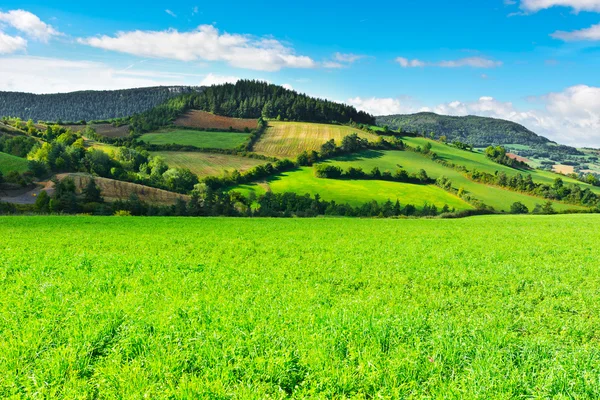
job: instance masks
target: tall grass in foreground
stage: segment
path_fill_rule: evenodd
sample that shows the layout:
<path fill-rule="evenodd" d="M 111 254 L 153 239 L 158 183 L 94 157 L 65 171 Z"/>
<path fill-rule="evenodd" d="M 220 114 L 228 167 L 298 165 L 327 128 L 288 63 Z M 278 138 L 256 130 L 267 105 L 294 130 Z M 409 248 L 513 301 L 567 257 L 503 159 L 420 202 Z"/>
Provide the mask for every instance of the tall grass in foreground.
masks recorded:
<path fill-rule="evenodd" d="M 492 216 L 459 220 L 261 219 L 220 219 L 44 217 L 0 217 L 0 397 L 81 398 L 447 398 L 600 398 L 600 247 L 600 215 L 547 216 Z"/>

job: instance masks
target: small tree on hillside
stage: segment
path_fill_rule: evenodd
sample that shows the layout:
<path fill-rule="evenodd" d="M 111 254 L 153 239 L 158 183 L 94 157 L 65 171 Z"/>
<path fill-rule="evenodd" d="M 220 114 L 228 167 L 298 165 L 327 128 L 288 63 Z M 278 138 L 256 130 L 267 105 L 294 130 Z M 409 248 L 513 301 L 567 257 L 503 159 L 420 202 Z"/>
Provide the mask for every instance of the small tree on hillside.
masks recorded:
<path fill-rule="evenodd" d="M 516 202 L 511 205 L 510 212 L 513 214 L 526 214 L 530 211 L 529 210 L 523 203 L 519 202 Z"/>

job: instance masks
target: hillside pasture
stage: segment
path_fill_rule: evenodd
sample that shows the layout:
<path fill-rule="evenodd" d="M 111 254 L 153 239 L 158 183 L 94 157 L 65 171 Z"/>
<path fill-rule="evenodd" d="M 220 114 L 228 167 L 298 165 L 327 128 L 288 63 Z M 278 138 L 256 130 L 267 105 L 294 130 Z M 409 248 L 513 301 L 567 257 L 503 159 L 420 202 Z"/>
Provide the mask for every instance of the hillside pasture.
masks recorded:
<path fill-rule="evenodd" d="M 568 177 L 547 171 L 536 169 L 516 169 L 496 163 L 488 158 L 482 153 L 475 151 L 471 152 L 459 149 L 455 147 L 431 140 L 418 137 L 404 137 L 401 139 L 414 148 L 418 146 L 424 147 L 426 143 L 432 144 L 432 151 L 438 154 L 439 157 L 455 164 L 465 166 L 469 171 L 476 170 L 492 174 L 497 171 L 506 173 L 507 176 L 512 176 L 518 173 L 525 175 L 530 174 L 535 182 L 549 185 L 553 185 L 555 179 L 560 178 L 566 183 L 574 183 L 579 185 L 583 188 L 588 188 L 595 193 L 600 194 L 600 187 L 589 185 Z"/>
<path fill-rule="evenodd" d="M 19 157 L 6 153 L 0 152 L 0 171 L 2 174 L 6 174 L 11 171 L 16 171 L 20 173 L 26 172 L 28 169 L 28 161 L 24 158 Z"/>
<path fill-rule="evenodd" d="M 311 123 L 270 121 L 266 131 L 254 146 L 253 150 L 258 153 L 278 157 L 294 158 L 303 151 L 318 151 L 322 145 L 330 139 L 334 139 L 339 146 L 344 136 L 356 133 L 361 137 L 374 141 L 378 136 L 347 126 Z"/>
<path fill-rule="evenodd" d="M 404 169 L 410 173 L 416 173 L 423 168 L 431 178 L 435 179 L 444 176 L 451 180 L 452 186 L 456 189 L 463 188 L 466 192 L 487 205 L 492 206 L 495 210 L 508 212 L 512 203 L 517 202 L 523 203 L 531 210 L 538 204 L 542 204 L 547 200 L 532 196 L 474 182 L 465 177 L 462 173 L 451 168 L 446 167 L 420 154 L 410 151 L 379 151 L 370 150 L 359 153 L 340 157 L 327 162 L 338 166 L 345 170 L 351 167 L 360 167 L 366 172 L 370 172 L 374 167 L 378 167 L 382 172 L 387 170 L 393 173 L 397 169 Z M 556 210 L 579 209 L 584 209 L 583 207 L 555 202 L 554 206 Z"/>
<path fill-rule="evenodd" d="M 422 399 L 548 399 L 600 399 L 598 333 L 600 322 L 599 215 L 567 215 L 563 216 L 488 216 L 457 220 L 421 219 L 396 220 L 329 218 L 308 219 L 138 218 L 63 216 L 0 217 L 0 319 L 2 323 L 0 346 L 0 391 L 3 398 L 194 399 Z"/>
<path fill-rule="evenodd" d="M 191 146 L 199 148 L 234 149 L 244 144 L 248 138 L 250 134 L 235 132 L 204 131 L 185 129 L 164 129 L 159 131 L 142 135 L 139 139 L 147 143 L 157 145 L 163 145 L 174 144 L 186 146 Z"/>
<path fill-rule="evenodd" d="M 323 200 L 334 200 L 338 203 L 346 203 L 356 206 L 375 200 L 382 203 L 390 199 L 393 203 L 397 200 L 403 205 L 411 204 L 420 209 L 426 203 L 441 208 L 445 205 L 458 210 L 470 209 L 474 208 L 457 197 L 433 185 L 421 185 L 375 180 L 345 180 L 316 178 L 313 167 L 304 167 L 294 171 L 287 172 L 269 179 L 261 183 L 241 185 L 234 188 L 244 194 L 254 192 L 258 195 L 263 194 L 268 189 L 276 193 L 293 192 L 301 195 L 308 194 L 312 196 L 319 194 Z"/>
<path fill-rule="evenodd" d="M 225 154 L 221 154 L 194 152 L 185 152 L 165 151 L 163 152 L 152 152 L 152 156 L 159 156 L 164 158 L 169 167 L 186 168 L 200 177 L 211 176 L 220 176 L 232 171 L 237 170 L 241 172 L 246 171 L 255 166 L 266 163 L 266 161 L 247 157 L 243 157 Z"/>
<path fill-rule="evenodd" d="M 198 130 L 206 129 L 227 130 L 232 129 L 237 131 L 252 130 L 256 129 L 258 125 L 258 119 L 245 119 L 220 116 L 208 112 L 197 110 L 191 110 L 175 120 L 174 125 L 179 126 L 200 129 Z"/>

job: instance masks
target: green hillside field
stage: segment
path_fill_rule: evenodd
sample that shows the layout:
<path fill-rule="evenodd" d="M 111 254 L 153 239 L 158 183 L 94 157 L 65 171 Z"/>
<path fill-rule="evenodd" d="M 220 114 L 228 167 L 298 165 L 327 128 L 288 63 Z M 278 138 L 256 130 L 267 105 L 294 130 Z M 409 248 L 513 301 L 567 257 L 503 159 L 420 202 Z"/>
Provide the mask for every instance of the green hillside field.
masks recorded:
<path fill-rule="evenodd" d="M 600 398 L 600 353 L 597 346 L 600 321 L 600 271 L 596 266 L 600 255 L 600 215 L 564 215 L 560 216 L 490 216 L 456 220 L 424 219 L 400 220 L 328 218 L 311 219 L 133 218 L 66 216 L 0 217 L 0 321 L 0 397 L 5 398 L 252 398 Z"/>
<path fill-rule="evenodd" d="M 574 183 L 578 184 L 583 188 L 587 187 L 594 192 L 600 194 L 600 187 L 591 186 L 571 178 L 550 172 L 536 169 L 532 170 L 517 170 L 497 163 L 489 159 L 483 153 L 465 151 L 449 145 L 423 138 L 409 137 L 403 137 L 402 140 L 412 147 L 422 146 L 423 148 L 427 142 L 432 145 L 432 151 L 438 154 L 439 157 L 443 159 L 465 167 L 470 170 L 476 169 L 480 171 L 493 174 L 497 171 L 504 172 L 509 176 L 517 173 L 526 174 L 530 174 L 535 182 L 552 185 L 555 179 L 559 177 L 566 183 Z"/>
<path fill-rule="evenodd" d="M 410 151 L 379 151 L 369 150 L 358 154 L 354 154 L 337 158 L 328 162 L 347 170 L 350 166 L 363 168 L 365 172 L 370 172 L 374 167 L 378 167 L 382 172 L 387 170 L 392 172 L 399 168 L 404 169 L 410 173 L 415 173 L 422 169 L 426 171 L 430 177 L 436 179 L 444 175 L 452 181 L 452 186 L 456 189 L 462 188 L 477 199 L 499 211 L 509 211 L 511 205 L 515 202 L 520 202 L 524 204 L 531 210 L 538 204 L 542 204 L 545 200 L 540 198 L 474 182 L 465 177 L 462 173 L 451 168 L 446 167 L 420 154 Z M 464 152 L 468 155 L 472 155 L 476 162 L 470 162 L 469 167 L 480 166 L 479 162 L 484 160 L 483 167 L 490 168 L 485 161 L 489 161 L 483 155 Z M 583 207 L 555 202 L 555 209 L 559 210 L 574 209 L 583 209 Z M 450 161 L 455 161 L 459 157 L 452 157 Z M 503 166 L 493 163 L 493 165 Z M 513 175 L 516 170 L 512 170 Z M 457 149 L 451 149 L 462 152 Z"/>
<path fill-rule="evenodd" d="M 202 131 L 187 129 L 165 129 L 157 132 L 149 133 L 142 135 L 139 140 L 146 142 L 150 144 L 161 145 L 174 144 L 204 148 L 233 149 L 245 143 L 249 136 L 249 134 L 234 132 L 206 131 Z"/>
<path fill-rule="evenodd" d="M 312 167 L 304 167 L 297 170 L 281 174 L 259 183 L 240 185 L 232 189 L 246 195 L 250 192 L 254 192 L 258 195 L 263 194 L 268 188 L 275 193 L 294 192 L 301 195 L 308 194 L 312 195 L 319 194 L 323 200 L 334 200 L 339 203 L 346 203 L 356 206 L 375 200 L 381 203 L 390 200 L 394 203 L 397 199 L 402 205 L 412 204 L 420 209 L 426 202 L 440 208 L 446 205 L 457 210 L 472 209 L 473 207 L 459 198 L 433 185 L 422 185 L 374 180 L 338 180 L 317 178 Z"/>
<path fill-rule="evenodd" d="M 26 159 L 9 154 L 0 152 L 0 172 L 5 174 L 11 171 L 16 171 L 20 173 L 26 172 L 28 169 L 28 162 Z"/>

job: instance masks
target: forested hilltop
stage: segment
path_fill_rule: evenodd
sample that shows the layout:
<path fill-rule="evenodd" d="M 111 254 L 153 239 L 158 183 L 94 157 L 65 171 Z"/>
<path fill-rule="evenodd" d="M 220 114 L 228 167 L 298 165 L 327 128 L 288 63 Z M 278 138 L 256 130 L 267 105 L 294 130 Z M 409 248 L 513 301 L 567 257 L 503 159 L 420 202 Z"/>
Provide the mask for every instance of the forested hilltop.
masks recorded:
<path fill-rule="evenodd" d="M 471 144 L 476 147 L 486 147 L 490 145 L 517 144 L 533 146 L 551 143 L 547 138 L 538 135 L 521 125 L 510 121 L 498 119 L 474 116 L 466 116 L 462 117 L 439 115 L 432 113 L 419 113 L 407 115 L 376 116 L 377 124 L 381 126 L 387 125 L 390 129 L 396 130 L 401 128 L 403 132 L 423 134 L 429 136 L 433 132 L 437 138 L 445 136 L 449 142 L 458 141 Z"/>
<path fill-rule="evenodd" d="M 168 124 L 183 113 L 191 109 L 203 110 L 218 115 L 237 118 L 259 118 L 280 120 L 331 123 L 348 123 L 352 122 L 371 125 L 375 123 L 375 118 L 371 115 L 348 105 L 311 97 L 282 87 L 261 81 L 249 80 L 241 80 L 236 83 L 211 86 L 200 92 L 195 92 L 172 98 L 157 107 L 132 117 L 131 122 L 133 131 L 137 133 L 149 131 Z"/>
<path fill-rule="evenodd" d="M 18 117 L 24 120 L 31 119 L 35 121 L 59 121 L 102 120 L 127 117 L 136 114 L 141 113 L 153 108 L 171 98 L 182 94 L 200 91 L 201 87 L 173 86 L 171 87 L 154 87 L 107 91 L 86 91 L 52 94 L 38 94 L 15 92 L 0 92 L 0 116 Z"/>

